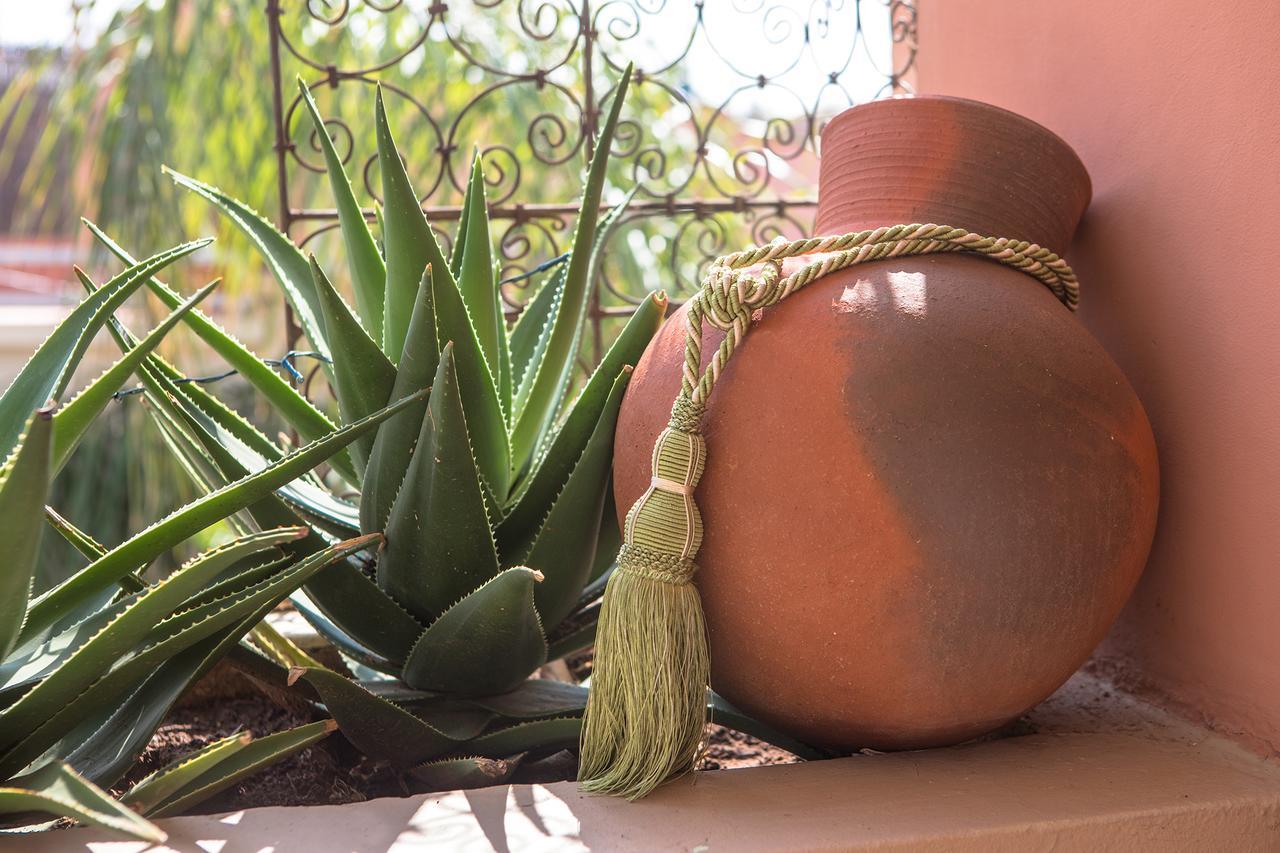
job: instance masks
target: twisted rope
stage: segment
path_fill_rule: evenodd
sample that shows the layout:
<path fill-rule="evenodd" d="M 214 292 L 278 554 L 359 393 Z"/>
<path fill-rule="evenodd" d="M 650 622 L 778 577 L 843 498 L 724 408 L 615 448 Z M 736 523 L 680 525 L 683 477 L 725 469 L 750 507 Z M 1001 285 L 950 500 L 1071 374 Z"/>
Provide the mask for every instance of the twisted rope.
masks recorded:
<path fill-rule="evenodd" d="M 1070 267 L 1058 255 L 1027 241 L 985 237 L 959 228 L 930 224 L 910 224 L 790 242 L 777 241 L 716 259 L 688 308 L 681 390 L 674 403 L 669 423 L 654 443 L 651 484 L 627 515 L 617 567 L 607 584 L 599 616 L 592 684 L 584 717 L 579 772 L 584 791 L 640 798 L 661 784 L 692 769 L 701 751 L 707 713 L 705 697 L 710 674 L 705 622 L 693 577 L 704 528 L 693 494 L 706 465 L 706 450 L 701 428 L 705 404 L 723 368 L 751 326 L 753 312 L 775 304 L 831 272 L 876 259 L 948 252 L 964 252 L 986 257 L 1037 278 L 1073 311 L 1079 302 L 1078 283 Z M 704 321 L 727 333 L 707 367 L 701 370 L 701 340 Z M 784 278 L 782 260 L 812 254 L 824 255 Z"/>
<path fill-rule="evenodd" d="M 1068 264 L 1057 254 L 1029 241 L 987 237 L 960 228 L 933 224 L 905 224 L 845 234 L 786 242 L 779 240 L 718 258 L 709 268 L 701 288 L 687 311 L 686 346 L 681 395 L 695 402 L 705 402 L 729 357 L 750 327 L 752 312 L 775 304 L 826 275 L 854 265 L 884 258 L 952 252 L 963 252 L 984 256 L 1033 276 L 1047 286 L 1071 311 L 1078 309 L 1079 282 Z M 726 337 L 705 371 L 700 372 L 702 321 L 726 332 Z M 814 254 L 826 255 L 784 278 L 781 273 L 783 259 Z M 757 275 L 744 271 L 763 264 L 763 268 Z"/>

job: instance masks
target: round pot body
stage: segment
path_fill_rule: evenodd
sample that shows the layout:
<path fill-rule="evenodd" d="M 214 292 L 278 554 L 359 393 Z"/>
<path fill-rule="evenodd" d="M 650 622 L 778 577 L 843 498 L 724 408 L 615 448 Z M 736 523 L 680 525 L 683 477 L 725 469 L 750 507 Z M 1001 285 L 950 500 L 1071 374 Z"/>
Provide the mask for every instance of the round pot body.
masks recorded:
<path fill-rule="evenodd" d="M 709 401 L 704 426 L 709 462 L 695 496 L 706 524 L 697 577 L 708 621 L 713 687 L 741 709 L 804 740 L 838 749 L 924 747 L 959 742 L 996 729 L 1049 695 L 1083 663 L 1125 603 L 1146 561 L 1155 525 L 1159 477 L 1153 436 L 1142 406 L 1119 369 L 1070 312 L 1038 281 L 988 260 L 958 254 L 876 261 L 828 276 L 763 313 L 722 374 Z M 989 235 L 1028 239 L 1062 252 L 1089 198 L 1088 174 L 1068 146 L 1044 128 L 1013 114 L 974 101 L 918 97 L 859 106 L 833 119 L 824 132 L 817 228 L 824 235 L 912 221 L 951 224 Z M 684 310 L 669 319 L 637 367 L 622 407 L 615 445 L 615 496 L 622 515 L 648 486 L 651 444 L 665 425 L 681 379 Z M 711 354 L 722 333 L 706 332 L 702 353 Z"/>

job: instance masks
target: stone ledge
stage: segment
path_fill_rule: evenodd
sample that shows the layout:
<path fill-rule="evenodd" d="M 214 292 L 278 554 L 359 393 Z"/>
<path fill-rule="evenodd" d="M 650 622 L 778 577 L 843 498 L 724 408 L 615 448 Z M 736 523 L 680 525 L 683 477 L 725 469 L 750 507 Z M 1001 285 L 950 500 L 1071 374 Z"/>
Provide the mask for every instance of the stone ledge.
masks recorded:
<path fill-rule="evenodd" d="M 230 853 L 271 849 L 275 853 L 411 850 L 692 850 L 1059 851 L 1204 850 L 1265 851 L 1280 849 L 1280 767 L 1221 739 L 1120 694 L 1095 678 L 1080 674 L 1020 726 L 1033 732 L 947 749 L 861 756 L 817 763 L 701 773 L 673 784 L 638 804 L 580 795 L 572 783 L 494 788 L 336 806 L 258 809 L 224 815 L 175 818 L 160 822 L 170 834 L 169 849 L 118 841 L 98 830 L 78 829 L 0 842 L 0 850 L 133 853 L 144 849 Z"/>

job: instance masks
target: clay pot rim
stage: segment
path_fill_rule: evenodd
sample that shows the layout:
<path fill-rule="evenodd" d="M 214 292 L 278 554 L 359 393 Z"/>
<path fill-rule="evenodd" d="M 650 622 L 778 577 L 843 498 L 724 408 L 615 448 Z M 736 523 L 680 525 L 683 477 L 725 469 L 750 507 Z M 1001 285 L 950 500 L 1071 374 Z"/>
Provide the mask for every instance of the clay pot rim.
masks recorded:
<path fill-rule="evenodd" d="M 1073 147 L 1061 136 L 1049 128 L 1017 112 L 979 100 L 957 96 L 927 93 L 923 94 L 901 94 L 857 104 L 842 111 L 831 117 L 823 129 L 823 136 L 833 125 L 851 120 L 871 109 L 900 109 L 911 103 L 924 102 L 946 102 L 956 104 L 975 113 L 985 113 L 1007 123 L 1018 125 L 1028 133 L 1046 138 L 1062 151 L 1066 158 L 1073 166 L 1086 191 L 1085 208 L 1092 202 L 1093 196 L 1092 180 L 1085 164 Z"/>

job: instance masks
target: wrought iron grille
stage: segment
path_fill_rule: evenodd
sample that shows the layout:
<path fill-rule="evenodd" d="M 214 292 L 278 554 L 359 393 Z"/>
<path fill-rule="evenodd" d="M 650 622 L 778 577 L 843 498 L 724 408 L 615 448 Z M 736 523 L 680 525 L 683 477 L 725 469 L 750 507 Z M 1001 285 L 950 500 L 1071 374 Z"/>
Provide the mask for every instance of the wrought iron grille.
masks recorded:
<path fill-rule="evenodd" d="M 310 205 L 321 161 L 295 92 L 285 81 L 297 72 L 319 99 L 354 182 L 371 206 L 378 201 L 376 163 L 369 127 L 371 97 L 354 106 L 341 92 L 380 83 L 428 219 L 446 245 L 452 237 L 446 223 L 457 218 L 473 145 L 480 152 L 506 280 L 560 253 L 575 205 L 579 173 L 623 66 L 635 62 L 634 84 L 613 146 L 612 187 L 637 186 L 636 195 L 608 242 L 591 309 L 597 352 L 603 323 L 628 312 L 647 290 L 661 287 L 678 299 L 692 291 L 709 259 L 741 244 L 806 233 L 812 223 L 818 135 L 826 118 L 849 105 L 909 89 L 916 53 L 916 12 L 913 0 L 418 0 L 268 0 L 280 227 L 304 244 L 336 227 L 335 211 Z M 503 285 L 504 300 L 517 312 L 532 278 Z"/>

